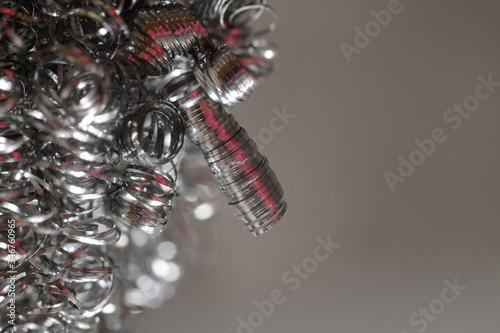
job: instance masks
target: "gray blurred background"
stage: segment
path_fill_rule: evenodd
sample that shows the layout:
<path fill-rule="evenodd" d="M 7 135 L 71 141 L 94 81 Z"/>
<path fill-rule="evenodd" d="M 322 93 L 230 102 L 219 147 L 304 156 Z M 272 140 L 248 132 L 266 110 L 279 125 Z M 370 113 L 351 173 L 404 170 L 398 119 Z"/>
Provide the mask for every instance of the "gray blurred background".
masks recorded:
<path fill-rule="evenodd" d="M 386 10 L 391 1 L 268 0 L 279 14 L 278 29 L 269 37 L 280 44 L 279 69 L 250 100 L 234 109 L 235 116 L 254 138 L 269 125 L 277 108 L 295 116 L 264 149 L 285 190 L 289 206 L 288 214 L 271 232 L 256 238 L 246 231 L 220 196 L 221 210 L 215 222 L 217 256 L 211 265 L 199 266 L 187 271 L 174 298 L 161 308 L 144 315 L 129 325 L 130 332 L 184 332 L 231 333 L 238 332 L 238 317 L 248 322 L 249 314 L 258 325 L 239 331 L 247 333 L 323 332 L 356 333 L 446 332 L 463 333 L 500 332 L 500 319 L 499 164 L 500 88 L 480 103 L 479 107 L 454 130 L 459 120 L 444 121 L 447 110 L 475 93 L 479 75 L 500 82 L 500 5 L 497 0 L 402 0 L 390 23 L 378 33 L 374 24 L 370 44 L 352 55 L 350 64 L 339 46 L 343 42 L 354 46 L 355 26 L 363 30 L 374 18 L 370 12 Z M 398 182 L 392 192 L 384 176 L 386 172 L 398 173 L 399 156 L 406 158 L 418 148 L 414 141 L 427 139 L 440 127 L 447 139 L 402 183 Z M 286 299 L 261 324 L 253 301 L 269 300 L 274 289 L 280 289 Z M 316 268 L 311 260 L 320 237 L 329 237 L 341 246 Z M 294 265 L 302 265 L 304 258 L 311 272 L 295 291 L 281 278 Z M 456 282 L 464 287 L 455 293 L 444 289 Z"/>

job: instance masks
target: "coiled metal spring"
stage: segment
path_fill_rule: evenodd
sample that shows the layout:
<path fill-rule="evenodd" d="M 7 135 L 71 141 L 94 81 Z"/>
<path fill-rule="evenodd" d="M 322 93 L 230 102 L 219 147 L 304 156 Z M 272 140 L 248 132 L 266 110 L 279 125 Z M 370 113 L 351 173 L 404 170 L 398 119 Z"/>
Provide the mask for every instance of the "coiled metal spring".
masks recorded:
<path fill-rule="evenodd" d="M 270 229 L 274 224 L 282 218 L 287 208 L 282 188 L 273 172 L 270 168 L 267 159 L 259 153 L 256 145 L 246 132 L 236 121 L 232 115 L 226 113 L 223 106 L 209 98 L 194 79 L 193 73 L 188 70 L 181 70 L 176 71 L 176 76 L 172 76 L 165 81 L 163 97 L 177 103 L 186 124 L 186 135 L 202 152 L 215 179 L 238 217 L 245 222 L 252 233 L 259 235 Z"/>
<path fill-rule="evenodd" d="M 128 26 L 120 15 L 118 15 L 117 10 L 111 5 L 98 0 L 76 0 L 71 2 L 71 7 L 61 16 L 62 22 L 72 39 L 80 43 L 96 56 L 102 54 L 112 58 L 117 51 L 119 46 L 129 37 L 129 31 Z"/>
<path fill-rule="evenodd" d="M 129 41 L 121 47 L 118 54 L 139 65 L 151 75 L 157 75 L 169 72 L 172 68 L 174 58 L 181 56 L 191 58 L 197 55 L 198 52 L 205 52 L 212 48 L 210 39 L 204 28 L 196 18 L 180 4 L 168 4 L 164 6 L 158 5 L 139 9 L 129 14 L 134 24 L 131 33 L 131 37 Z"/>
<path fill-rule="evenodd" d="M 195 66 L 200 74 L 196 76 L 204 88 L 210 93 L 212 98 L 226 105 L 232 105 L 246 100 L 254 90 L 256 82 L 250 73 L 242 67 L 238 60 L 228 49 L 223 47 L 216 49 L 213 45 L 205 29 L 193 15 L 180 4 L 168 4 L 164 6 L 153 6 L 133 12 L 135 28 L 129 42 L 119 49 L 118 55 L 125 58 L 138 65 L 145 68 L 148 74 L 153 75 L 165 74 L 171 71 L 176 57 L 183 57 L 195 60 Z"/>
<path fill-rule="evenodd" d="M 54 195 L 54 191 L 49 184 L 26 169 L 10 168 L 3 166 L 1 171 L 0 180 L 0 191 L 2 198 L 0 202 L 0 215 L 3 226 L 6 226 L 7 220 L 15 220 L 17 225 L 30 227 L 47 221 L 56 215 L 57 209 L 51 197 Z"/>
<path fill-rule="evenodd" d="M 137 165 L 128 165 L 123 171 L 122 176 L 124 183 L 116 193 L 113 198 L 111 205 L 111 209 L 120 219 L 120 221 L 132 227 L 138 228 L 150 235 L 159 235 L 166 225 L 167 220 L 174 205 L 173 199 L 180 195 L 180 190 L 176 184 L 177 172 L 175 167 L 172 163 L 172 169 L 165 172 L 159 172 L 149 168 Z"/>
<path fill-rule="evenodd" d="M 194 68 L 194 73 L 198 81 L 210 97 L 214 100 L 226 105 L 233 105 L 245 101 L 250 95 L 255 88 L 256 81 L 242 65 L 233 53 L 227 47 L 222 46 L 200 58 L 197 64 Z"/>
<path fill-rule="evenodd" d="M 276 44 L 263 38 L 257 38 L 250 27 L 233 27 L 226 29 L 217 28 L 213 31 L 212 35 L 217 45 L 226 45 L 235 55 L 242 66 L 261 84 L 274 70 L 274 60 L 279 52 Z"/>
<path fill-rule="evenodd" d="M 142 105 L 125 115 L 117 134 L 119 148 L 121 152 L 122 158 L 131 163 L 137 163 L 143 165 L 160 166 L 172 161 L 180 151 L 182 147 L 184 139 L 184 124 L 178 114 L 175 106 L 166 102 L 155 102 Z"/>
<path fill-rule="evenodd" d="M 277 22 L 277 16 L 275 12 L 271 7 L 267 5 L 265 0 L 200 0 L 194 2 L 190 9 L 206 26 L 214 42 L 217 46 L 226 45 L 235 55 L 243 68 L 253 75 L 255 80 L 262 83 L 265 79 L 274 69 L 274 65 L 272 60 L 276 57 L 277 52 L 277 48 L 275 44 L 261 38 L 266 34 L 274 30 Z M 254 22 L 258 21 L 264 12 L 268 12 L 273 18 L 267 27 L 255 29 Z"/>
<path fill-rule="evenodd" d="M 42 142 L 52 142 L 63 151 L 59 155 L 53 154 L 48 156 L 66 156 L 65 151 L 75 158 L 86 163 L 109 163 L 112 154 L 109 142 L 112 138 L 118 121 L 128 105 L 126 97 L 121 88 L 112 82 L 111 75 L 95 62 L 91 61 L 89 56 L 75 48 L 57 47 L 50 50 L 48 56 L 38 63 L 33 79 L 37 93 L 35 100 L 36 105 L 40 108 L 41 115 L 37 116 L 35 109 L 31 114 L 34 126 L 41 130 L 40 138 Z"/>

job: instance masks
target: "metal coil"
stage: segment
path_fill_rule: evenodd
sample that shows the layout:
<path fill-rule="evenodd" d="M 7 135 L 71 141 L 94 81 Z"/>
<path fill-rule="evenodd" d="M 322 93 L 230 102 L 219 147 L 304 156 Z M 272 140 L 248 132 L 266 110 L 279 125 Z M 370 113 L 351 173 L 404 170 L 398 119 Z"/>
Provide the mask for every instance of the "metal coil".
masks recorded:
<path fill-rule="evenodd" d="M 261 84 L 275 69 L 274 61 L 278 53 L 278 48 L 276 44 L 265 39 L 256 39 L 249 27 L 236 27 L 227 29 L 217 29 L 212 33 L 217 45 L 225 44 L 235 55 L 246 70 L 251 73 L 256 80 Z"/>
<path fill-rule="evenodd" d="M 167 91 L 179 91 L 182 84 L 189 89 L 184 97 L 174 94 L 172 100 L 178 104 L 183 118 L 186 124 L 186 134 L 190 141 L 196 145 L 203 154 L 216 181 L 238 217 L 243 220 L 253 234 L 258 235 L 268 230 L 283 217 L 287 209 L 283 191 L 274 173 L 270 168 L 267 159 L 259 153 L 256 145 L 246 132 L 236 121 L 232 115 L 226 113 L 222 105 L 210 99 L 199 85 L 193 84 L 194 78 L 191 72 L 186 70 L 175 80 L 171 80 L 176 87 L 170 87 L 170 82 L 166 82 L 164 98 L 168 98 Z"/>
<path fill-rule="evenodd" d="M 80 43 L 95 55 L 104 54 L 111 58 L 113 58 L 122 42 L 129 37 L 129 31 L 128 26 L 113 6 L 98 0 L 79 0 L 71 2 L 71 8 L 60 17 L 64 22 L 63 24 L 72 38 Z"/>
<path fill-rule="evenodd" d="M 61 127 L 61 124 L 69 126 L 77 126 L 81 123 L 86 124 L 91 124 L 97 116 L 106 111 L 107 101 L 107 91 L 111 83 L 111 78 L 93 61 L 89 55 L 76 48 L 57 46 L 49 49 L 42 54 L 34 74 L 33 81 L 37 94 L 35 102 L 47 118 L 52 127 Z"/>
<path fill-rule="evenodd" d="M 2 198 L 0 201 L 0 214 L 1 220 L 0 225 L 6 224 L 8 220 L 16 220 L 16 225 L 29 227 L 36 224 L 45 222 L 52 218 L 57 213 L 57 209 L 52 199 L 55 194 L 52 188 L 44 181 L 27 170 L 21 169 L 3 167 L 0 176 L 0 191 Z"/>
<path fill-rule="evenodd" d="M 239 62 L 229 49 L 222 47 L 215 49 L 205 29 L 195 17 L 180 4 L 168 4 L 143 8 L 135 12 L 133 21 L 136 28 L 132 31 L 130 41 L 121 48 L 118 54 L 139 66 L 143 66 L 148 74 L 153 75 L 165 74 L 171 71 L 176 57 L 183 57 L 195 60 L 195 71 L 197 78 L 212 98 L 226 105 L 232 105 L 246 100 L 255 89 L 256 82 L 252 76 Z"/>
<path fill-rule="evenodd" d="M 214 100 L 228 106 L 236 104 L 247 100 L 256 87 L 256 82 L 254 78 L 242 65 L 234 54 L 227 48 L 227 47 L 223 46 L 213 51 L 208 53 L 197 62 L 197 66 L 194 67 L 194 73 L 198 81 L 210 97 Z"/>
<path fill-rule="evenodd" d="M 213 28 L 219 26 L 223 28 L 249 26 L 259 18 L 265 10 L 273 10 L 266 4 L 267 0 L 197 0 L 190 6 L 190 10 L 209 28 Z M 246 15 L 242 14 L 245 12 L 250 12 Z"/>
<path fill-rule="evenodd" d="M 204 52 L 212 47 L 210 39 L 204 28 L 196 18 L 180 4 L 174 4 L 170 4 L 153 6 L 138 9 L 130 14 L 130 19 L 133 24 L 130 40 L 121 47 L 118 54 L 128 59 L 134 63 L 144 67 L 147 73 L 151 75 L 157 75 L 167 73 L 172 69 L 173 59 L 178 56 L 191 57 L 196 56 L 197 52 Z"/>
<path fill-rule="evenodd" d="M 22 311 L 17 314 L 16 325 L 9 329 L 22 329 L 27 328 L 39 331 L 43 328 L 51 332 L 76 332 L 76 328 L 95 331 L 97 328 L 95 318 L 89 320 L 102 310 L 109 300 L 116 284 L 115 273 L 116 269 L 111 258 L 100 251 L 95 247 L 69 242 L 60 242 L 59 236 L 51 236 L 54 240 L 58 239 L 50 249 L 44 250 L 39 246 L 32 247 L 23 263 L 25 272 L 16 275 L 16 297 L 17 309 Z M 16 229 L 21 241 L 23 233 L 22 229 Z M 89 223 L 86 228 L 88 232 L 94 230 Z M 22 249 L 19 244 L 17 251 L 21 253 Z M 37 320 L 33 322 L 33 316 L 39 316 Z M 45 244 L 49 245 L 52 243 L 47 240 Z M 20 263 L 15 270 L 20 270 Z M 2 291 L 6 288 L 0 287 Z"/>
<path fill-rule="evenodd" d="M 56 145 L 53 149 L 60 150 L 58 154 L 52 153 L 47 156 L 61 156 L 64 165 L 68 154 L 85 163 L 109 163 L 112 155 L 110 145 L 117 122 L 128 105 L 128 101 L 124 92 L 112 79 L 112 75 L 96 62 L 90 61 L 90 57 L 76 48 L 56 47 L 49 50 L 49 54 L 41 59 L 35 71 L 33 79 L 37 94 L 35 101 L 40 110 L 42 115 L 37 114 L 35 109 L 30 113 L 33 126 L 41 130 L 40 141 L 46 144 L 52 143 Z"/>
<path fill-rule="evenodd" d="M 32 294 L 24 301 L 27 314 L 53 314 L 60 313 L 63 317 L 75 319 L 80 318 L 88 318 L 99 312 L 109 299 L 115 283 L 113 262 L 109 257 L 96 248 L 77 243 L 67 242 L 48 255 L 30 258 L 29 264 L 27 268 L 30 284 L 40 286 L 39 293 Z M 96 291 L 89 299 L 89 292 L 92 287 Z"/>
<path fill-rule="evenodd" d="M 143 101 L 146 95 L 145 89 L 143 86 L 143 80 L 141 71 L 128 60 L 122 57 L 119 57 L 112 60 L 101 57 L 96 60 L 103 68 L 106 71 L 111 75 L 113 86 L 118 92 L 122 92 L 125 94 L 124 99 L 120 98 L 123 105 L 128 104 L 128 107 L 134 107 Z M 124 113 L 126 108 L 125 107 L 119 113 Z M 124 103 L 125 100 L 128 103 Z"/>
<path fill-rule="evenodd" d="M 103 217 L 98 218 L 69 218 L 64 220 L 64 223 L 60 229 L 61 233 L 70 239 L 78 241 L 85 244 L 98 245 L 110 245 L 116 243 L 120 237 L 120 231 L 111 219 L 107 219 Z"/>
<path fill-rule="evenodd" d="M 273 59 L 276 57 L 277 46 L 260 37 L 274 30 L 277 23 L 277 15 L 273 8 L 267 5 L 266 1 L 250 0 L 201 0 L 195 2 L 190 8 L 195 14 L 206 26 L 216 46 L 226 45 L 235 55 L 244 69 L 248 71 L 260 85 L 274 69 Z M 258 21 L 264 12 L 269 13 L 272 18 L 270 24 L 261 28 L 257 28 L 254 22 Z"/>
<path fill-rule="evenodd" d="M 184 140 L 184 125 L 178 114 L 177 108 L 173 104 L 166 102 L 153 102 L 142 105 L 125 115 L 119 128 L 118 133 L 118 145 L 121 152 L 122 158 L 131 163 L 137 163 L 143 165 L 156 166 L 165 164 L 173 160 L 181 150 Z"/>
<path fill-rule="evenodd" d="M 256 38 L 253 22 L 264 12 L 270 10 L 264 0 L 194 1 L 130 0 L 6 0 L 0 4 L 0 300 L 1 332 L 97 333 L 108 330 L 120 331 L 129 317 L 150 308 L 156 308 L 172 297 L 187 264 L 206 259 L 213 253 L 203 243 L 209 223 L 195 223 L 213 216 L 215 191 L 211 185 L 210 194 L 200 193 L 216 180 L 233 208 L 254 234 L 259 234 L 270 228 L 286 210 L 281 188 L 264 157 L 260 155 L 246 133 L 221 104 L 231 105 L 245 100 L 271 68 L 270 45 Z M 203 153 L 209 169 L 189 149 L 187 160 L 182 156 L 185 131 Z M 3 321 L 11 290 L 15 291 L 16 321 L 13 327 Z M 206 26 L 192 12 L 215 2 L 217 9 Z M 179 207 L 170 215 L 180 193 L 179 184 L 188 192 L 179 201 Z M 184 177 L 177 175 L 177 163 L 184 166 Z M 15 233 L 15 245 L 10 242 L 10 233 Z M 219 12 L 217 3 L 225 5 Z"/>
<path fill-rule="evenodd" d="M 161 173 L 145 167 L 136 165 L 128 165 L 123 172 L 122 177 L 125 181 L 121 188 L 116 192 L 111 203 L 111 210 L 118 216 L 120 221 L 130 226 L 135 227 L 140 229 L 148 234 L 157 236 L 166 226 L 167 220 L 174 205 L 173 199 L 180 195 L 180 191 L 176 184 L 177 173 L 175 167 L 172 168 L 170 173 L 164 172 Z"/>
<path fill-rule="evenodd" d="M 58 211 L 61 216 L 65 218 L 71 217 L 85 220 L 87 216 L 91 218 L 93 213 L 102 208 L 113 188 L 110 183 L 106 180 L 94 177 L 92 173 L 82 167 L 78 168 L 60 169 L 53 165 L 43 171 L 47 181 L 51 183 L 57 194 L 57 199 L 60 207 Z"/>

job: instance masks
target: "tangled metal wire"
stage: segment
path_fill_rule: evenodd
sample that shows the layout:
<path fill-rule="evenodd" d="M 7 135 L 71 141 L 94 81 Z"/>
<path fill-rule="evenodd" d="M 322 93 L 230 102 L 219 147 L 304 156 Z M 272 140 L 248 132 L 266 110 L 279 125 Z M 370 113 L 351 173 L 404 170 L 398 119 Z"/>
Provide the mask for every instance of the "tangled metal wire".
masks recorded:
<path fill-rule="evenodd" d="M 211 252 L 200 240 L 211 240 L 213 231 L 202 221 L 214 216 L 216 191 L 208 190 L 213 184 L 227 197 L 229 204 L 254 235 L 258 235 L 270 229 L 284 214 L 287 208 L 282 189 L 266 158 L 259 153 L 255 144 L 225 107 L 245 101 L 272 70 L 276 47 L 262 37 L 275 28 L 275 13 L 265 0 L 208 0 L 156 1 L 118 0 L 4 0 L 0 8 L 0 332 L 94 332 L 121 331 L 127 319 L 150 308 L 158 307 L 173 296 L 177 282 L 190 263 L 208 260 Z M 261 30 L 256 24 L 265 12 L 273 17 L 271 24 Z M 185 135 L 191 143 L 184 144 Z"/>

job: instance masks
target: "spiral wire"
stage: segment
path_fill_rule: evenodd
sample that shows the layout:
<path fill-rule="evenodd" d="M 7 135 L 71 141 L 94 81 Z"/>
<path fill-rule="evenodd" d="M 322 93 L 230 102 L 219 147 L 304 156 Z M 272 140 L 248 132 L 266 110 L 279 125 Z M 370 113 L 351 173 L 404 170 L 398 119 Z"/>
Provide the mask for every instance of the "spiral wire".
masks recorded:
<path fill-rule="evenodd" d="M 268 7 L 265 1 L 209 1 L 65 0 L 4 0 L 0 7 L 0 332 L 95 332 L 120 331 L 131 316 L 158 307 L 173 296 L 177 283 L 190 262 L 208 260 L 214 249 L 203 247 L 202 238 L 214 238 L 212 226 L 203 221 L 215 215 L 216 182 L 241 220 L 257 235 L 269 229 L 287 211 L 282 190 L 265 157 L 259 154 L 255 145 L 224 107 L 245 101 L 273 67 L 256 58 L 263 56 L 269 45 L 262 42 L 259 52 L 250 26 Z M 184 135 L 192 142 L 185 148 Z M 209 16 L 199 15 L 208 7 Z"/>
<path fill-rule="evenodd" d="M 176 3 L 163 6 L 155 6 L 144 8 L 133 13 L 133 21 L 136 27 L 132 30 L 130 41 L 120 48 L 118 55 L 144 68 L 149 75 L 155 75 L 166 74 L 172 71 L 175 58 L 180 57 L 193 59 L 198 72 L 202 73 L 197 77 L 204 88 L 210 93 L 212 98 L 226 105 L 232 105 L 246 100 L 254 90 L 256 82 L 252 75 L 245 69 L 228 49 L 223 47 L 215 48 L 206 30 L 196 18 L 181 5 Z"/>
<path fill-rule="evenodd" d="M 165 80 L 162 97 L 178 104 L 187 129 L 186 135 L 199 149 L 203 154 L 216 181 L 239 218 L 243 220 L 253 234 L 259 235 L 270 229 L 277 221 L 281 219 L 287 209 L 282 188 L 269 165 L 267 158 L 260 154 L 256 145 L 246 132 L 236 121 L 233 116 L 225 112 L 224 107 L 211 99 L 203 89 L 195 82 L 193 73 L 188 70 L 182 70 L 177 71 L 177 75 Z M 181 90 L 185 94 L 178 94 Z"/>
<path fill-rule="evenodd" d="M 165 227 L 170 213 L 174 206 L 174 198 L 180 195 L 180 190 L 176 184 L 177 178 L 177 170 L 173 159 L 178 155 L 182 148 L 184 140 L 184 125 L 174 105 L 164 102 L 150 102 L 139 106 L 125 115 L 117 132 L 117 148 L 120 152 L 123 159 L 129 163 L 123 171 L 122 176 L 125 180 L 115 194 L 110 207 L 114 213 L 121 217 L 121 221 L 130 226 L 136 227 L 151 235 L 158 235 Z M 158 166 L 161 170 L 155 170 Z M 168 164 L 171 169 L 166 168 Z"/>
<path fill-rule="evenodd" d="M 277 16 L 274 10 L 269 6 L 265 0 L 198 0 L 193 2 L 190 8 L 197 18 L 201 20 L 207 28 L 216 46 L 226 45 L 229 50 L 234 54 L 244 69 L 252 75 L 257 84 L 262 84 L 265 80 L 274 70 L 274 63 L 273 61 L 277 54 L 277 49 L 276 44 L 263 38 L 267 34 L 275 30 L 277 20 Z M 258 23 L 265 12 L 271 16 L 271 22 L 263 28 L 258 28 Z"/>
<path fill-rule="evenodd" d="M 121 152 L 122 158 L 132 163 L 138 163 L 144 165 L 159 166 L 170 162 L 175 158 L 182 148 L 184 137 L 184 124 L 178 114 L 175 106 L 169 103 L 161 102 L 155 102 L 142 105 L 133 111 L 125 115 L 118 132 L 118 142 Z"/>

